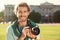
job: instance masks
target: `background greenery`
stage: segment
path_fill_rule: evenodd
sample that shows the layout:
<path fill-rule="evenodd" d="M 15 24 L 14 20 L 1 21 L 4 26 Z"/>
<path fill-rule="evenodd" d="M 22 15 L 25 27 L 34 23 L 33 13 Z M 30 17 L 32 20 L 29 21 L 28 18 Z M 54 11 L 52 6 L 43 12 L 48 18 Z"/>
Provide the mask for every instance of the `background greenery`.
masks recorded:
<path fill-rule="evenodd" d="M 60 40 L 60 25 L 58 24 L 38 24 L 40 28 L 41 31 L 40 36 L 41 40 Z M 11 24 L 0 24 L 0 40 L 6 40 L 6 34 L 7 26 Z"/>

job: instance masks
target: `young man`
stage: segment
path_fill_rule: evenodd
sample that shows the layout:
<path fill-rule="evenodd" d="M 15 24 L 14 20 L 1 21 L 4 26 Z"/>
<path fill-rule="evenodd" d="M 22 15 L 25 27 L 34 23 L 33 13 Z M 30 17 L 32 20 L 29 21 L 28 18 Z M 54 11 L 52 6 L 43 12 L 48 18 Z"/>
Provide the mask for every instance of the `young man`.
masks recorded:
<path fill-rule="evenodd" d="M 18 19 L 19 20 L 17 20 L 8 28 L 7 33 L 7 40 L 33 40 L 31 39 L 39 40 L 40 36 L 39 38 L 35 37 L 37 36 L 32 34 L 30 29 L 28 28 L 31 27 L 27 24 L 31 23 L 30 26 L 31 24 L 37 26 L 36 24 L 29 19 L 28 18 L 30 12 L 30 8 L 29 7 L 26 3 L 23 3 L 19 4 L 16 8 L 16 9 L 15 13 Z"/>

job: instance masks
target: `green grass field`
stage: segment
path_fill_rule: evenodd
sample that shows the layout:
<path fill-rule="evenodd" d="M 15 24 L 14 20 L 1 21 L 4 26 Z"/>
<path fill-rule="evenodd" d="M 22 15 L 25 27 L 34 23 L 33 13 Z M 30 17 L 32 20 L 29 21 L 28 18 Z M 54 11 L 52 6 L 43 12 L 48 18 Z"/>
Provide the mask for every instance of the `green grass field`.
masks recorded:
<path fill-rule="evenodd" d="M 10 24 L 0 24 L 0 40 L 6 40 L 6 32 L 7 26 Z"/>
<path fill-rule="evenodd" d="M 56 24 L 39 24 L 40 29 L 41 31 L 40 36 L 41 40 L 60 40 L 60 25 Z M 0 24 L 0 40 L 6 40 L 6 32 L 7 26 L 10 24 Z"/>
<path fill-rule="evenodd" d="M 48 24 L 45 24 L 47 25 L 42 24 L 41 26 L 40 24 L 41 34 L 41 38 L 40 36 L 41 40 L 60 40 L 60 25 L 54 24 L 56 25 L 52 24 L 54 25 L 50 24 L 52 25 Z"/>

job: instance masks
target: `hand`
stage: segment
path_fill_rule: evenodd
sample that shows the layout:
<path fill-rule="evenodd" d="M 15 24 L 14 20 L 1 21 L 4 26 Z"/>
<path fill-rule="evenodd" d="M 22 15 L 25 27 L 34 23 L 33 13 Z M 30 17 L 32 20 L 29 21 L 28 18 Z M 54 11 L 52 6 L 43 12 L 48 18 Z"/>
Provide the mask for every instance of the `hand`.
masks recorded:
<path fill-rule="evenodd" d="M 20 40 L 24 40 L 26 38 L 27 32 L 27 31 L 29 27 L 24 27 L 22 31 L 22 34 L 20 38 L 18 39 Z"/>
<path fill-rule="evenodd" d="M 36 36 L 32 34 L 30 29 L 28 29 L 27 32 L 27 36 L 33 39 L 35 39 Z"/>

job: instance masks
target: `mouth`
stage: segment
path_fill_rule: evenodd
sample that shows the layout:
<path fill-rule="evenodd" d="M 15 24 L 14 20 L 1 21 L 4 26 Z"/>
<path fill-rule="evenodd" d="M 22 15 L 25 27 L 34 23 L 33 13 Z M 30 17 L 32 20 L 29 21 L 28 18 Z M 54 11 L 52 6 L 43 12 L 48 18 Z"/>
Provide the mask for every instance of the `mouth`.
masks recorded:
<path fill-rule="evenodd" d="M 25 16 L 20 16 L 19 19 L 25 19 L 27 17 Z"/>
<path fill-rule="evenodd" d="M 19 17 L 19 19 L 22 19 L 26 17 L 24 17 Z"/>
<path fill-rule="evenodd" d="M 21 21 L 25 21 L 27 19 L 24 17 L 19 17 L 20 22 Z"/>

